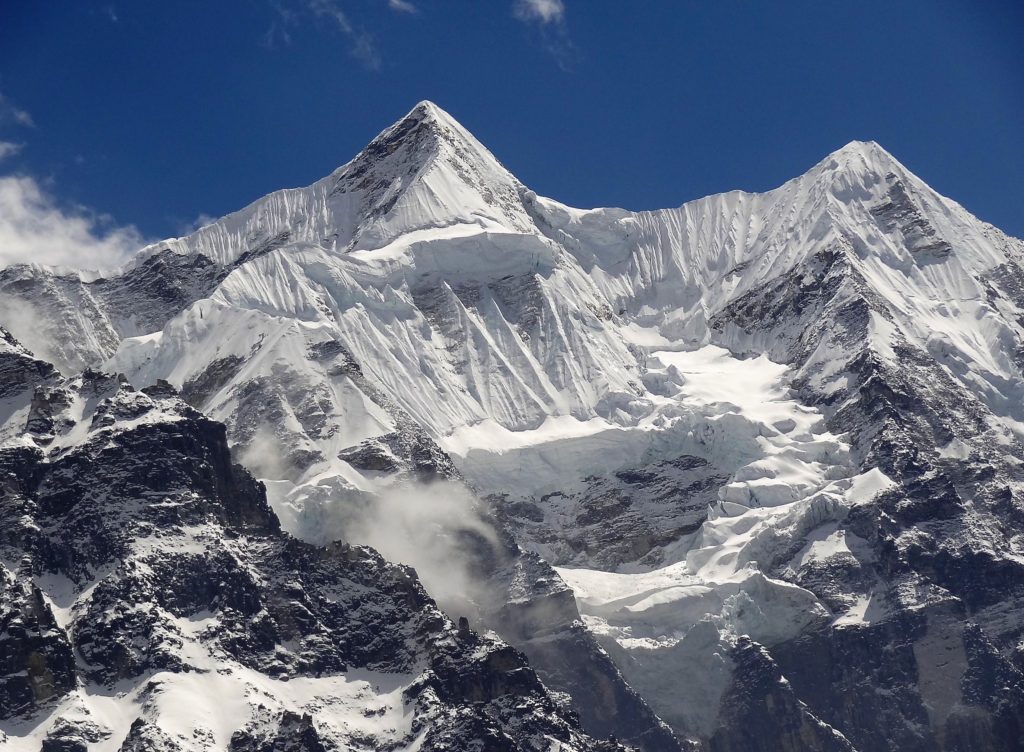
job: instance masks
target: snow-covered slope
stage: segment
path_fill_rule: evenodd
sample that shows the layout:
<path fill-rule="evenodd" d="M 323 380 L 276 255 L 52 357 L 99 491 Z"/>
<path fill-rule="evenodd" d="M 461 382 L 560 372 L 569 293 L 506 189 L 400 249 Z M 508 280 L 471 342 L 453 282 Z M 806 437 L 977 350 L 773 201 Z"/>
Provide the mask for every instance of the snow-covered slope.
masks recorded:
<path fill-rule="evenodd" d="M 457 604 L 523 647 L 547 683 L 571 693 L 585 724 L 660 749 L 669 744 L 658 723 L 603 662 L 609 655 L 628 682 L 676 733 L 723 749 L 848 749 L 980 749 L 1002 743 L 1023 726 L 1019 616 L 1024 605 L 1020 464 L 1024 461 L 1024 246 L 938 195 L 874 142 L 852 142 L 776 190 L 758 194 L 730 192 L 655 212 L 570 208 L 525 188 L 467 131 L 432 103 L 421 103 L 346 165 L 309 187 L 279 191 L 190 235 L 151 246 L 108 280 L 52 273 L 34 266 L 0 270 L 0 321 L 66 372 L 87 365 L 122 373 L 138 388 L 166 378 L 194 408 L 225 424 L 234 452 L 268 485 L 271 503 L 289 531 L 311 542 L 410 539 L 387 554 L 416 561 L 428 588 L 439 594 L 451 578 L 430 575 L 439 558 L 423 557 L 415 528 L 435 525 L 456 548 L 495 524 L 508 560 L 462 567 L 488 580 Z M 469 484 L 486 502 L 453 507 L 448 494 L 409 490 L 438 479 Z M 376 508 L 395 516 L 391 538 L 366 530 Z M 821 687 L 800 652 L 812 652 L 833 678 Z M 607 679 L 617 700 L 596 710 L 594 687 Z M 564 582 L 572 587 L 587 630 L 578 628 Z M 875 656 L 887 651 L 901 658 L 887 674 Z M 583 655 L 602 680 L 574 670 Z M 530 607 L 512 621 L 502 601 Z"/>

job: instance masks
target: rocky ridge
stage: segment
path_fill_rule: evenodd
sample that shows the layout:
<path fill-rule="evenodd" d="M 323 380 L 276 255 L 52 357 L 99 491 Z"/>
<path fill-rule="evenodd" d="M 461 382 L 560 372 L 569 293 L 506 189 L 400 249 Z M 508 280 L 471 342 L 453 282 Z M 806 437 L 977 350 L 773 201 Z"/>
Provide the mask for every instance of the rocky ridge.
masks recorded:
<path fill-rule="evenodd" d="M 260 484 L 230 458 L 224 427 L 186 405 L 165 381 L 138 392 L 123 379 L 92 371 L 67 379 L 39 363 L 4 332 L 3 371 L 24 375 L 10 422 L 23 424 L 21 434 L 0 448 L 5 475 L 2 502 L 0 640 L 5 646 L 0 687 L 0 732 L 9 749 L 228 749 L 237 750 L 364 748 L 448 749 L 452 743 L 485 749 L 546 750 L 557 741 L 564 749 L 613 750 L 621 747 L 584 736 L 574 715 L 544 688 L 522 654 L 497 639 L 454 624 L 436 607 L 409 568 L 388 563 L 372 550 L 339 542 L 317 548 L 283 533 Z M 232 710 L 210 715 L 201 705 L 210 702 Z"/>

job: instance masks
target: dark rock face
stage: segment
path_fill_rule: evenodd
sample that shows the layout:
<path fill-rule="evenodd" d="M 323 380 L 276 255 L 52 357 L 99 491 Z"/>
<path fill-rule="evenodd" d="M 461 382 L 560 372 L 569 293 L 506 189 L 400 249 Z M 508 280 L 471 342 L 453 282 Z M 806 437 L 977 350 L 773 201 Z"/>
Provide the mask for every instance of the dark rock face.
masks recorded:
<path fill-rule="evenodd" d="M 0 643 L 4 647 L 0 659 L 0 707 L 6 711 L 5 716 L 26 711 L 53 698 L 58 698 L 75 688 L 75 670 L 74 659 L 67 635 L 57 622 L 41 591 L 28 580 L 20 578 L 5 568 L 0 570 Z"/>
<path fill-rule="evenodd" d="M 207 295 L 228 272 L 200 254 L 186 256 L 163 250 L 152 255 L 124 274 L 88 281 L 71 274 L 66 275 L 26 266 L 13 266 L 0 270 L 0 291 L 6 297 L 0 316 L 28 331 L 32 326 L 27 322 L 36 321 L 35 340 L 44 345 L 47 352 L 39 353 L 70 371 L 96 365 L 114 352 L 121 338 L 159 331 L 168 320 L 193 302 Z"/>
<path fill-rule="evenodd" d="M 682 454 L 670 460 L 663 460 L 638 467 L 622 469 L 608 475 L 588 477 L 582 490 L 569 493 L 553 492 L 538 498 L 520 498 L 494 497 L 492 501 L 501 522 L 553 564 L 562 566 L 583 565 L 613 570 L 623 562 L 633 562 L 641 566 L 654 567 L 662 563 L 664 547 L 697 530 L 706 517 L 709 504 L 717 500 L 718 488 L 728 480 L 728 475 L 702 458 Z M 574 523 L 567 528 L 557 521 L 570 514 L 575 516 Z"/>
<path fill-rule="evenodd" d="M 56 379 L 56 370 L 52 365 L 35 357 L 7 330 L 0 325 L 0 378 L 0 398 L 6 399 L 26 390 L 34 390 L 37 385 Z"/>
<path fill-rule="evenodd" d="M 450 718 L 452 723 L 434 727 L 426 734 L 423 749 L 439 751 L 462 747 L 468 739 L 480 739 L 485 750 L 519 750 L 516 737 L 533 732 L 519 722 L 517 716 L 522 708 L 531 708 L 539 715 L 546 716 L 565 712 L 551 696 L 538 693 L 542 686 L 536 675 L 529 669 L 524 654 L 508 646 L 488 651 L 482 660 L 468 668 L 460 655 L 466 649 L 479 650 L 488 646 L 473 633 L 458 636 L 455 640 L 441 644 L 432 657 L 429 672 L 406 692 L 425 716 L 437 713 L 441 704 L 451 704 L 455 697 L 469 698 L 472 704 L 459 709 Z M 567 745 L 573 744 L 572 734 L 566 729 L 551 725 L 542 730 L 546 738 Z M 615 750 L 620 748 L 616 742 L 598 742 L 593 750 Z"/>
<path fill-rule="evenodd" d="M 17 326 L 47 350 L 36 353 L 72 373 L 86 367 L 96 367 L 114 352 L 121 339 L 160 331 L 167 322 L 194 302 L 208 296 L 233 269 L 279 248 L 289 240 L 289 233 L 283 232 L 271 237 L 253 238 L 249 249 L 227 266 L 219 265 L 201 253 L 179 254 L 167 248 L 154 252 L 123 273 L 86 281 L 76 275 L 21 265 L 0 268 L 0 292 L 6 297 L 0 308 L 0 325 Z"/>
<path fill-rule="evenodd" d="M 75 695 L 79 682 L 98 687 L 140 687 L 140 698 L 160 696 L 160 686 L 146 677 L 246 670 L 271 678 L 328 677 L 355 669 L 413 677 L 405 696 L 415 715 L 413 734 L 425 734 L 424 749 L 441 749 L 453 742 L 483 749 L 542 750 L 546 739 L 559 739 L 571 750 L 621 749 L 584 736 L 575 717 L 553 700 L 521 653 L 494 639 L 459 630 L 435 607 L 410 569 L 387 563 L 371 549 L 337 543 L 318 548 L 283 534 L 259 483 L 231 459 L 224 428 L 180 401 L 166 383 L 141 393 L 112 377 L 89 373 L 60 384 L 74 399 L 42 399 L 53 387 L 40 383 L 35 403 L 47 404 L 50 423 L 44 449 L 29 443 L 3 450 L 4 485 L 0 501 L 3 560 L 23 560 L 17 573 L 1 567 L 0 638 L 5 646 L 0 673 L 0 707 L 3 717 L 45 718 L 53 704 Z M 336 731 L 325 731 L 316 715 L 285 709 L 274 722 L 247 726 L 241 718 L 229 748 L 241 750 L 322 750 L 337 747 Z M 195 741 L 170 735 L 159 727 L 159 710 L 147 699 L 120 745 L 122 750 L 196 748 Z M 42 743 L 46 750 L 80 750 L 114 732 L 78 713 L 52 722 Z M 50 602 L 75 603 L 58 622 Z M 37 583 L 58 583 L 70 594 L 49 593 Z M 85 415 L 75 416 L 70 405 L 88 403 Z"/>
<path fill-rule="evenodd" d="M 348 448 L 339 453 L 338 457 L 359 470 L 396 476 L 405 479 L 427 483 L 440 480 L 457 480 L 460 475 L 452 460 L 441 448 L 421 427 L 403 421 L 402 430 L 394 431 L 375 438 L 366 440 L 357 446 Z"/>
<path fill-rule="evenodd" d="M 131 336 L 160 330 L 169 318 L 206 294 L 224 277 L 224 270 L 202 254 L 181 255 L 165 249 L 150 256 L 125 275 L 99 279 L 89 283 L 88 292 L 96 298 L 106 310 L 115 313 L 115 321 L 119 319 L 118 333 L 122 336 Z"/>
<path fill-rule="evenodd" d="M 41 751 L 46 752 L 84 752 L 88 749 L 90 744 L 107 740 L 110 736 L 110 732 L 98 725 L 89 721 L 71 721 L 60 717 L 52 726 L 41 744 Z"/>
<path fill-rule="evenodd" d="M 120 752 L 180 752 L 184 749 L 179 743 L 170 737 L 154 724 L 140 717 L 133 722 L 125 739 L 120 748 Z"/>
<path fill-rule="evenodd" d="M 799 696 L 812 698 L 816 714 L 835 727 L 849 729 L 850 740 L 860 749 L 897 748 L 911 750 L 953 749 L 957 750 L 1016 749 L 1020 743 L 1021 673 L 984 638 L 979 626 L 970 624 L 955 601 L 864 627 L 809 634 L 772 650 Z M 809 663 L 816 667 L 815 673 L 800 669 Z"/>
<path fill-rule="evenodd" d="M 918 256 L 929 255 L 936 259 L 944 258 L 952 252 L 952 247 L 948 241 L 937 236 L 936 231 L 918 209 L 910 198 L 905 187 L 894 174 L 888 174 L 885 179 L 890 185 L 886 202 L 872 208 L 871 212 L 882 228 L 891 234 L 897 234 L 909 250 Z"/>
<path fill-rule="evenodd" d="M 327 748 L 323 744 L 309 714 L 300 715 L 290 711 L 285 711 L 276 725 L 269 732 L 247 731 L 238 731 L 232 736 L 229 747 L 232 752 L 326 752 Z"/>
<path fill-rule="evenodd" d="M 181 391 L 181 398 L 191 405 L 198 408 L 218 391 L 231 381 L 240 368 L 244 365 L 244 359 L 238 356 L 228 356 L 212 361 L 204 371 L 183 384 Z"/>
<path fill-rule="evenodd" d="M 887 745 L 900 749 L 934 749 L 934 740 L 929 744 L 905 724 L 906 719 L 913 719 L 921 730 L 928 727 L 927 711 L 916 688 L 917 670 L 912 639 L 922 636 L 924 625 L 922 619 L 908 615 L 871 628 L 857 628 L 813 633 L 772 648 L 772 654 L 787 677 L 797 696 L 813 698 L 813 705 L 822 718 L 837 728 L 847 728 L 857 748 L 880 749 Z M 809 665 L 815 666 L 813 672 L 802 668 Z"/>
<path fill-rule="evenodd" d="M 755 336 L 773 344 L 772 357 L 798 368 L 795 386 L 803 399 L 822 408 L 832 432 L 848 434 L 861 469 L 880 468 L 897 485 L 868 506 L 855 508 L 839 526 L 865 543 L 861 554 L 792 572 L 780 568 L 774 573 L 806 588 L 830 605 L 857 595 L 881 607 L 868 622 L 816 630 L 767 650 L 798 699 L 814 716 L 843 734 L 859 750 L 957 750 L 1022 749 L 1020 621 L 1007 615 L 1024 603 L 1024 569 L 1015 555 L 1014 532 L 1022 522 L 1018 467 L 1009 457 L 1022 456 L 1020 443 L 999 436 L 991 409 L 933 354 L 911 344 L 898 330 L 893 335 L 894 358 L 883 358 L 870 345 L 867 326 L 871 315 L 892 321 L 892 313 L 859 272 L 851 249 L 839 247 L 780 277 L 770 288 L 745 296 L 711 322 L 721 336 Z M 888 203 L 874 210 L 879 222 L 902 235 L 912 253 L 941 257 L 953 252 L 944 240 L 937 239 L 895 183 Z M 966 459 L 941 456 L 937 449 L 955 440 L 968 448 Z M 1006 272 L 993 295 L 1010 295 L 1020 271 Z M 827 369 L 822 353 L 842 358 L 844 367 Z M 845 380 L 842 388 L 829 387 L 828 371 Z"/>
<path fill-rule="evenodd" d="M 742 636 L 732 652 L 736 667 L 734 679 L 726 694 L 721 728 L 713 735 L 709 747 L 714 752 L 755 752 L 819 750 L 823 752 L 853 752 L 854 746 L 834 729 L 818 720 L 797 697 L 765 648 Z"/>

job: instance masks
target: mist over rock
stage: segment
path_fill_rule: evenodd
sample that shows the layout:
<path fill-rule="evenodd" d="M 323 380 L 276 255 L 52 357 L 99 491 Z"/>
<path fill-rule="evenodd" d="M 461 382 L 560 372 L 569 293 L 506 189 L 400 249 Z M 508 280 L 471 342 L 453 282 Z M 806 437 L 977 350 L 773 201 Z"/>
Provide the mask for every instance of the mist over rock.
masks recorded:
<path fill-rule="evenodd" d="M 4 652 L 2 739 L 9 748 L 78 749 L 94 744 L 115 749 L 278 748 L 324 749 L 353 744 L 382 748 L 446 749 L 448 742 L 514 750 L 545 750 L 556 739 L 567 749 L 614 750 L 621 747 L 585 737 L 576 718 L 553 699 L 521 654 L 495 637 L 459 629 L 439 611 L 409 568 L 387 562 L 371 549 L 339 542 L 317 547 L 284 534 L 260 484 L 230 458 L 224 427 L 185 404 L 165 381 L 141 392 L 113 376 L 90 372 L 57 385 L 66 392 L 52 432 L 27 431 L 19 443 L 4 446 L 3 561 L 20 561 L 16 571 L 0 566 L 4 593 L 0 611 Z M 53 392 L 39 380 L 35 394 Z M 21 353 L 0 353 L 5 362 Z M 110 714 L 111 701 L 122 711 Z"/>

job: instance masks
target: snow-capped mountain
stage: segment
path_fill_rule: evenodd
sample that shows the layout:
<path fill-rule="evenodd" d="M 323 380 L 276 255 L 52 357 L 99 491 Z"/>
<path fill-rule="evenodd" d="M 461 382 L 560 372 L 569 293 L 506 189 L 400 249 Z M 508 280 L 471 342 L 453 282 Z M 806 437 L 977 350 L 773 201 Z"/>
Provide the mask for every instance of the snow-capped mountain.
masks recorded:
<path fill-rule="evenodd" d="M 494 731 L 526 750 L 546 733 L 579 750 L 609 735 L 646 749 L 977 750 L 1018 748 L 1024 735 L 1024 503 L 1020 478 L 1024 452 L 1024 246 L 933 191 L 875 143 L 851 143 L 773 192 L 720 194 L 664 211 L 578 210 L 535 195 L 445 111 L 423 102 L 345 165 L 307 188 L 278 191 L 190 235 L 151 246 L 116 273 L 102 277 L 23 266 L 0 270 L 0 323 L 10 330 L 2 435 L 13 473 L 32 458 L 19 480 L 4 503 L 5 524 L 40 531 L 11 537 L 5 559 L 7 611 L 51 640 L 64 685 L 0 716 L 10 740 L 55 737 L 67 717 L 108 730 L 96 743 L 115 750 L 139 723 L 184 745 L 191 732 L 137 680 L 117 674 L 123 661 L 82 648 L 78 615 L 131 598 L 167 610 L 157 643 L 219 652 L 206 667 L 237 661 L 246 678 L 163 678 L 170 691 L 276 693 L 272 712 L 322 738 L 353 744 L 333 719 L 373 705 L 387 721 L 366 731 L 371 749 L 424 743 L 418 732 L 462 734 L 444 723 L 473 692 L 420 712 L 409 692 L 439 649 L 453 661 L 485 660 L 497 650 L 501 669 L 533 677 L 527 705 L 481 696 Z M 433 620 L 401 667 L 397 656 L 331 665 L 338 708 L 311 699 L 325 688 L 276 688 L 266 646 L 279 643 L 277 662 L 294 672 L 304 649 L 287 635 L 231 653 L 213 638 L 228 606 L 215 597 L 174 610 L 150 590 L 117 590 L 93 606 L 99 582 L 153 569 L 160 536 L 176 551 L 224 552 L 254 577 L 255 597 L 277 600 L 275 581 L 354 581 L 389 592 L 399 570 L 418 594 L 404 621 Z M 78 510 L 84 482 L 56 466 L 98 440 L 126 448 L 148 413 L 168 424 L 224 425 L 232 454 L 265 483 L 268 503 L 255 545 L 228 515 L 205 533 L 158 509 L 208 488 L 138 478 L 116 498 L 140 507 L 131 525 L 116 517 L 122 549 L 88 565 L 43 543 L 74 522 L 41 513 L 51 492 Z M 357 544 L 369 544 L 394 563 L 409 564 L 442 610 L 488 635 L 454 629 L 412 577 Z M 351 668 L 404 673 L 371 698 Z M 262 503 L 241 469 L 215 492 Z M 119 697 L 117 724 L 90 698 L 93 685 Z M 273 746 L 273 732 L 238 721 L 224 739 L 236 731 Z M 133 677 L 183 672 L 180 664 L 141 664 Z M 329 643 L 338 609 L 312 615 Z M 304 552 L 281 563 L 279 546 Z"/>

